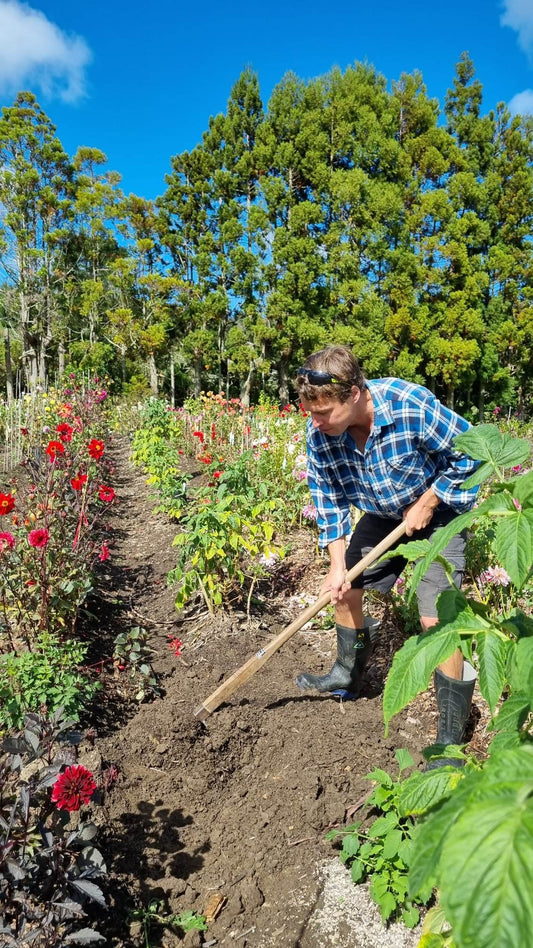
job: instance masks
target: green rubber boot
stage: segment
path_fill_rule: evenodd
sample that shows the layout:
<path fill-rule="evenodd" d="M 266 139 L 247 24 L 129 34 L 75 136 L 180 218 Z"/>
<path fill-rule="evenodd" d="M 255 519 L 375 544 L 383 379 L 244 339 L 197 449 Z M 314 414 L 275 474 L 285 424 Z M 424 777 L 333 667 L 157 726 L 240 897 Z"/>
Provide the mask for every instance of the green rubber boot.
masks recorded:
<path fill-rule="evenodd" d="M 449 677 L 436 668 L 434 676 L 434 682 L 439 716 L 436 745 L 459 745 L 463 743 L 466 724 L 469 716 L 474 688 L 477 675 L 471 664 L 465 661 L 462 680 L 454 679 Z M 458 758 L 435 757 L 427 763 L 425 770 L 430 771 L 444 766 L 463 767 L 464 761 Z"/>
<path fill-rule="evenodd" d="M 314 689 L 322 693 L 329 693 L 346 698 L 356 698 L 360 690 L 362 675 L 372 651 L 372 641 L 371 630 L 380 626 L 374 619 L 365 619 L 365 629 L 354 629 L 337 624 L 337 658 L 330 672 L 322 676 L 315 675 L 304 672 L 297 677 L 296 683 L 300 690 Z"/>

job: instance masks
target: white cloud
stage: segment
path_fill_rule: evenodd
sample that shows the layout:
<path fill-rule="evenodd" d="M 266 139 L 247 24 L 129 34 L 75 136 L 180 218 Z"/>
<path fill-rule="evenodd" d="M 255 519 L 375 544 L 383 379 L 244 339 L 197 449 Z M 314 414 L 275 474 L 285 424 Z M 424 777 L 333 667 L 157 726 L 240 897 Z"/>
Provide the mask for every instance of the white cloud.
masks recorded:
<path fill-rule="evenodd" d="M 518 35 L 518 41 L 520 46 L 524 52 L 531 56 L 533 55 L 533 4 L 532 0 L 504 0 L 503 5 L 504 12 L 501 17 L 500 21 L 503 26 L 508 26 L 516 31 Z"/>
<path fill-rule="evenodd" d="M 508 107 L 512 115 L 533 115 L 533 89 L 527 89 L 519 93 L 515 94 L 508 104 Z"/>
<path fill-rule="evenodd" d="M 16 0 L 0 0 L 0 92 L 9 94 L 31 87 L 34 92 L 37 86 L 48 97 L 58 97 L 67 102 L 74 102 L 85 95 L 85 70 L 92 57 L 90 49 L 81 37 L 65 33 L 55 24 L 48 20 L 44 13 Z"/>

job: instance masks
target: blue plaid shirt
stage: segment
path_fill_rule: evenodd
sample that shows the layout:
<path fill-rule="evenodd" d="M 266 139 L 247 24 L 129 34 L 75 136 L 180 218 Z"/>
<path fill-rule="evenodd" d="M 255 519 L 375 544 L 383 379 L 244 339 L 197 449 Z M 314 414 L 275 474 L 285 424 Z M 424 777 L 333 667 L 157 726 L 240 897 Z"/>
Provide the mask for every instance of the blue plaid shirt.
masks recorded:
<path fill-rule="evenodd" d="M 385 378 L 366 382 L 374 405 L 374 422 L 363 453 L 359 450 L 348 431 L 338 436 L 327 435 L 314 428 L 310 418 L 307 431 L 308 481 L 312 496 L 318 510 L 319 543 L 322 547 L 351 532 L 350 505 L 364 511 L 401 520 L 403 510 L 418 498 L 430 487 L 443 503 L 458 513 L 471 509 L 478 489 L 461 490 L 461 484 L 475 469 L 478 463 L 453 449 L 453 439 L 470 427 L 467 421 L 445 406 L 425 387 L 393 378 Z"/>

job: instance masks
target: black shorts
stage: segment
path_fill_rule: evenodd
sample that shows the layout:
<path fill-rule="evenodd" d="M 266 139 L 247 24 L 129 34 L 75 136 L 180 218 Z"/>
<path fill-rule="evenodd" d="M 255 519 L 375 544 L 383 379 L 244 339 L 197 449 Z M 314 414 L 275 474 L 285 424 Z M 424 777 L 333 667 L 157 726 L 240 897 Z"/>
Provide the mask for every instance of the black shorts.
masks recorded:
<path fill-rule="evenodd" d="M 366 512 L 356 525 L 346 552 L 346 568 L 351 569 L 398 525 L 398 520 Z M 352 582 L 352 588 L 365 589 L 373 589 L 384 593 L 390 590 L 408 563 L 401 555 L 389 558 L 365 571 Z M 437 618 L 436 600 L 440 592 L 449 589 L 450 585 L 443 567 L 433 562 L 418 585 L 416 592 L 418 601 L 419 615 L 427 617 Z M 453 576 L 455 585 L 460 589 L 465 563 L 466 530 L 452 538 L 442 555 L 453 564 L 454 570 Z M 403 537 L 392 546 L 392 550 L 398 545 L 411 540 L 430 539 L 436 529 L 446 525 L 457 516 L 450 508 L 435 513 L 429 525 L 423 529 L 415 532 L 411 537 Z"/>

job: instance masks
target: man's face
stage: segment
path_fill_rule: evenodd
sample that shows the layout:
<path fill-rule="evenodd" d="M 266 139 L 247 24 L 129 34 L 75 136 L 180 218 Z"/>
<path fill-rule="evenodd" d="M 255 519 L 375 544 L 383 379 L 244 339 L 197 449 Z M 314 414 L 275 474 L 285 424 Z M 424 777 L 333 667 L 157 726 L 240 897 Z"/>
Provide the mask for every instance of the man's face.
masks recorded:
<path fill-rule="evenodd" d="M 340 402 L 337 398 L 322 397 L 317 400 L 310 401 L 302 400 L 302 406 L 311 416 L 313 426 L 326 435 L 337 436 L 343 433 L 357 421 L 357 404 L 360 394 L 359 388 L 353 386 L 351 397 L 345 402 Z"/>

